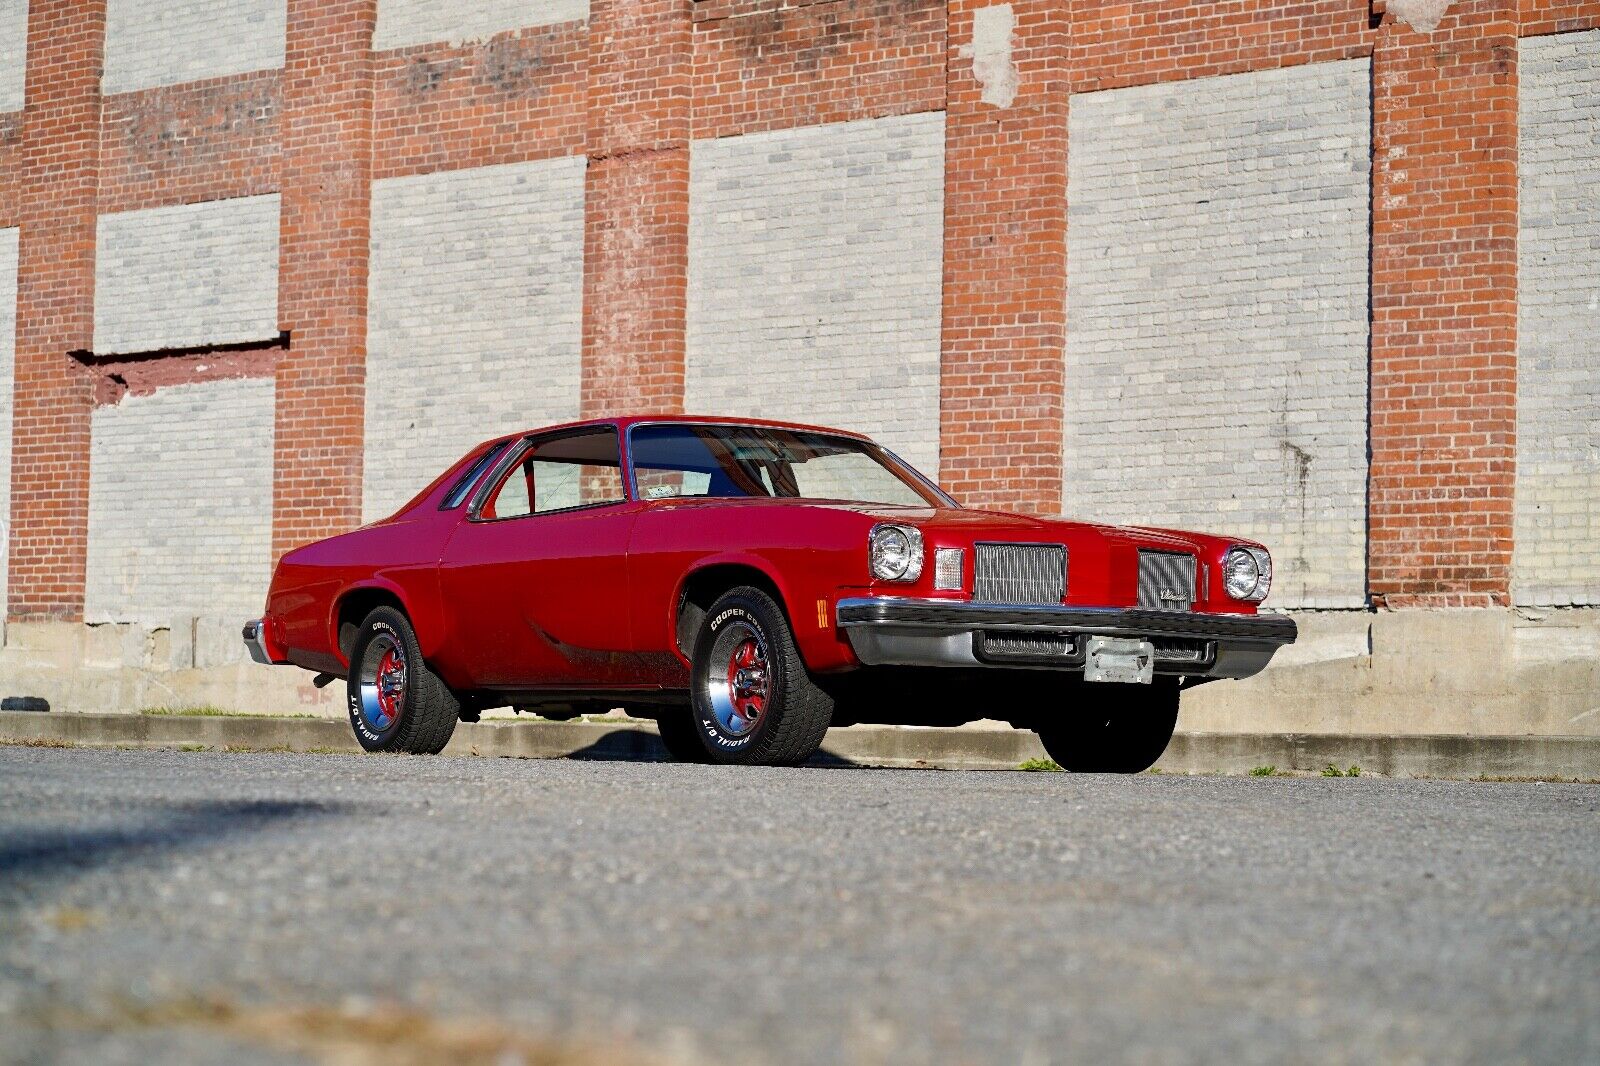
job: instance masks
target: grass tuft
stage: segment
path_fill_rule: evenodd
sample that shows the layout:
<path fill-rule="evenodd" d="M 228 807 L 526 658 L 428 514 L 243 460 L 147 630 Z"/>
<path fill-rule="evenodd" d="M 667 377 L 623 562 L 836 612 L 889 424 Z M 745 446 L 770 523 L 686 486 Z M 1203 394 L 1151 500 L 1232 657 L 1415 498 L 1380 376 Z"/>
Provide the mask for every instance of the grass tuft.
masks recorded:
<path fill-rule="evenodd" d="M 1361 772 L 1359 766 L 1353 765 L 1342 771 L 1335 765 L 1329 763 L 1321 772 L 1321 776 L 1334 778 L 1341 777 L 1361 777 Z"/>
<path fill-rule="evenodd" d="M 1250 776 L 1261 777 L 1268 777 L 1287 776 L 1282 772 L 1273 765 L 1268 764 L 1255 767 L 1250 771 Z"/>
<path fill-rule="evenodd" d="M 1031 758 L 1018 765 L 1017 770 L 1028 772 L 1057 772 L 1062 770 L 1061 766 L 1051 759 L 1045 758 Z"/>
<path fill-rule="evenodd" d="M 308 713 L 268 714 L 227 710 L 213 705 L 180 705 L 178 706 L 154 706 L 140 709 L 139 714 L 150 716 L 195 717 L 264 718 L 309 719 L 317 717 Z"/>

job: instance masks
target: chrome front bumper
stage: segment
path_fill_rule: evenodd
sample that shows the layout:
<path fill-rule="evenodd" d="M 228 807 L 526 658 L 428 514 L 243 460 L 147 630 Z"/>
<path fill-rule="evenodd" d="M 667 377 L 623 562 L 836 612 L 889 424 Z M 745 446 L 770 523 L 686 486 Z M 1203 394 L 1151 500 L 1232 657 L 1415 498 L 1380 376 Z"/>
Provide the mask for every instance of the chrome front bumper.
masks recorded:
<path fill-rule="evenodd" d="M 1261 672 L 1279 647 L 1294 642 L 1298 633 L 1294 620 L 1278 615 L 1222 615 L 1137 609 L 975 604 L 971 602 L 890 597 L 864 597 L 839 600 L 836 610 L 836 622 L 844 630 L 858 659 L 865 665 L 1082 670 L 1087 636 L 1123 637 L 1150 641 L 1155 650 L 1156 673 L 1211 678 L 1242 678 Z"/>

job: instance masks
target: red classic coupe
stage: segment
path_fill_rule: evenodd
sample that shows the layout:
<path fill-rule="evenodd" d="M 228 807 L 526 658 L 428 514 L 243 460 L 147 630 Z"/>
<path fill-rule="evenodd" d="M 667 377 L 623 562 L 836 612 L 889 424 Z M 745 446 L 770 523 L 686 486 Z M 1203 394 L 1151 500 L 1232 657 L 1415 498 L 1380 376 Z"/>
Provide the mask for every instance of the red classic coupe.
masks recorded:
<path fill-rule="evenodd" d="M 376 751 L 439 752 L 460 720 L 474 721 L 485 708 L 509 706 L 559 718 L 616 707 L 656 721 L 665 747 L 680 760 L 723 763 L 800 764 L 816 753 L 829 726 L 860 722 L 949 725 L 987 717 L 1037 731 L 1052 757 L 1066 769 L 1136 772 L 1151 766 L 1172 738 L 1182 690 L 1211 680 L 1252 676 L 1297 635 L 1293 620 L 1256 611 L 1272 580 L 1268 551 L 1249 540 L 1146 528 L 1125 528 L 965 508 L 888 450 L 855 433 L 768 421 L 652 416 L 589 421 L 502 437 L 474 449 L 388 519 L 289 552 L 275 570 L 263 616 L 243 628 L 253 659 L 347 677 L 349 719 L 363 747 Z"/>

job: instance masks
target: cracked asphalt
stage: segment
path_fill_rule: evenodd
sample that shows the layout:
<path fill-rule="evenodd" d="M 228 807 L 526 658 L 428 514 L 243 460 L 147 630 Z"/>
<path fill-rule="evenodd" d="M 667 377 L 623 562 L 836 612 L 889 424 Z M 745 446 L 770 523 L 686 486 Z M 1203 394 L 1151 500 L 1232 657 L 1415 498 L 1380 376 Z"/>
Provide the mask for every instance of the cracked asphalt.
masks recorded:
<path fill-rule="evenodd" d="M 732 769 L 645 763 L 72 750 L 0 747 L 0 1062 L 214 1062 L 411 1061 L 779 1063 L 1329 1061 L 1595 1062 L 1600 1059 L 1600 786 L 1545 784 L 839 769 Z"/>

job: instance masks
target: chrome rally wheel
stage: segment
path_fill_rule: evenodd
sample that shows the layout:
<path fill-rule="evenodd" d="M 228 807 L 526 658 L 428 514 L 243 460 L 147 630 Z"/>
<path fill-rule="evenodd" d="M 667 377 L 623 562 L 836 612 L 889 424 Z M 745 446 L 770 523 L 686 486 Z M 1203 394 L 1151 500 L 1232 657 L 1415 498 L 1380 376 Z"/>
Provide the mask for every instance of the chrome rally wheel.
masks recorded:
<path fill-rule="evenodd" d="M 403 713 L 406 695 L 406 652 L 400 641 L 392 633 L 380 632 L 366 645 L 360 669 L 360 703 L 362 716 L 374 731 L 381 732 L 389 728 Z"/>
<path fill-rule="evenodd" d="M 735 621 L 721 631 L 713 645 L 711 656 L 713 665 L 725 662 L 725 669 L 708 671 L 704 682 L 705 696 L 722 731 L 729 736 L 743 737 L 755 729 L 766 710 L 771 690 L 771 679 L 765 642 L 761 633 L 749 622 Z"/>

